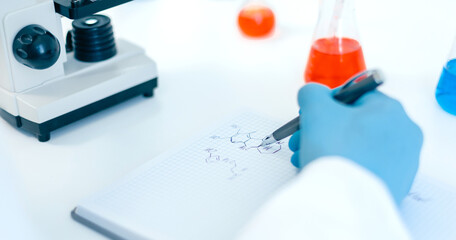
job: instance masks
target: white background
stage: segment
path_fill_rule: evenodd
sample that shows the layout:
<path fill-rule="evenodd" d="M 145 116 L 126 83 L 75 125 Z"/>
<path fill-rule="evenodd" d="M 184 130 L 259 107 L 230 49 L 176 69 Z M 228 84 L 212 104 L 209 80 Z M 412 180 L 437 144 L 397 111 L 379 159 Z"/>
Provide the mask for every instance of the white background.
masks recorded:
<path fill-rule="evenodd" d="M 18 185 L 19 192 L 32 223 L 46 239 L 101 239 L 100 235 L 72 220 L 69 214 L 80 200 L 103 188 L 146 161 L 190 138 L 210 125 L 230 116 L 241 108 L 250 108 L 285 121 L 297 115 L 296 95 L 303 82 L 303 74 L 318 13 L 318 0 L 270 0 L 278 22 L 275 34 L 268 39 L 254 40 L 245 38 L 238 31 L 236 21 L 241 2 L 226 0 L 163 0 L 149 1 L 143 0 L 129 3 L 105 12 L 112 18 L 116 36 L 128 39 L 146 48 L 148 55 L 158 62 L 160 80 L 155 97 L 151 99 L 139 97 L 51 133 L 51 142 L 40 143 L 30 134 L 13 128 L 4 121 L 0 121 L 0 135 L 3 139 L 5 150 L 1 153 L 1 159 L 10 163 L 9 170 Z M 450 0 L 363 0 L 357 2 L 357 16 L 366 62 L 369 68 L 378 67 L 384 71 L 388 82 L 382 87 L 383 91 L 401 101 L 410 115 L 423 129 L 425 136 L 420 172 L 456 188 L 456 118 L 442 111 L 436 103 L 434 95 L 436 85 L 456 32 L 456 1 Z"/>

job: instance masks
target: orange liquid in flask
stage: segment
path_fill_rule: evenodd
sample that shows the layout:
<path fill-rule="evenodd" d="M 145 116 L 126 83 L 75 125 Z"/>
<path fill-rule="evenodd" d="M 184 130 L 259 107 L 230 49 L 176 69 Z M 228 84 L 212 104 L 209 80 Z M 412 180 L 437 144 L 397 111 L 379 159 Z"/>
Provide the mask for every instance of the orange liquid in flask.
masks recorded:
<path fill-rule="evenodd" d="M 325 38 L 319 39 L 313 43 L 309 57 L 305 74 L 305 78 L 306 82 L 315 82 L 323 84 L 331 88 L 335 88 L 345 83 L 349 78 L 362 71 L 366 70 L 366 68 L 363 53 L 361 46 L 358 41 L 348 38 L 337 38 Z"/>
<path fill-rule="evenodd" d="M 265 6 L 259 5 L 248 5 L 240 11 L 238 18 L 238 23 L 241 30 L 245 35 L 252 37 L 262 37 L 267 35 L 271 33 L 274 28 L 275 24 L 275 18 L 274 14 L 271 9 Z"/>

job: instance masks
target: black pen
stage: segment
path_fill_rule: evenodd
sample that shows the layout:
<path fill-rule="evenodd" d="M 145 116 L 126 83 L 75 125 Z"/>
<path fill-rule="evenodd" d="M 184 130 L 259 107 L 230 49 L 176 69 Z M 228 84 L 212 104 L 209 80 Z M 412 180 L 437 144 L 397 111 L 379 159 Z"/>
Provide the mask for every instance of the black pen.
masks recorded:
<path fill-rule="evenodd" d="M 366 70 L 356 75 L 349 80 L 344 85 L 333 97 L 337 100 L 346 104 L 352 104 L 363 95 L 366 93 L 374 90 L 384 82 L 384 78 L 379 70 Z M 266 146 L 281 140 L 291 135 L 300 129 L 299 121 L 299 116 L 298 116 L 269 135 L 264 138 L 260 146 Z"/>

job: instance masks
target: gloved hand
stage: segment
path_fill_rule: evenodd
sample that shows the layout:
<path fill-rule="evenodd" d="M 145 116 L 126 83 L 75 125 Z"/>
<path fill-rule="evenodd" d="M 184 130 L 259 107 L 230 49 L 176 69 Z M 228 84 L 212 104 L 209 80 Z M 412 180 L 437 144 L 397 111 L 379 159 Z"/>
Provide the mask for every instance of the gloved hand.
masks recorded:
<path fill-rule="evenodd" d="M 302 168 L 311 162 L 321 157 L 328 156 L 339 156 L 349 159 L 377 175 L 388 187 L 398 205 L 409 192 L 418 168 L 423 136 L 420 129 L 407 115 L 399 102 L 377 91 L 370 92 L 361 97 L 354 105 L 348 105 L 338 102 L 332 97 L 333 92 L 325 86 L 317 84 L 308 84 L 300 90 L 298 99 L 301 110 L 300 121 L 300 130 L 291 137 L 289 144 L 290 149 L 295 152 L 291 161 L 296 167 Z"/>

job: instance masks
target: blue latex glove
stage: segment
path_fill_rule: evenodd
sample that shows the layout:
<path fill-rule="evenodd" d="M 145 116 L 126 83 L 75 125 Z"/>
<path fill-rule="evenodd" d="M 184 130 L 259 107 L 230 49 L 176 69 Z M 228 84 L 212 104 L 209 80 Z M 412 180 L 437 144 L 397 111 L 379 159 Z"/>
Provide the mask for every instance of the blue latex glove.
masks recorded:
<path fill-rule="evenodd" d="M 361 97 L 354 105 L 348 105 L 338 102 L 332 97 L 333 92 L 325 86 L 317 84 L 308 84 L 300 90 L 298 99 L 301 110 L 300 125 L 301 129 L 291 137 L 289 144 L 290 149 L 295 152 L 291 161 L 297 167 L 302 168 L 311 162 L 321 157 L 328 156 L 341 156 L 351 160 L 372 172 L 385 182 L 398 205 L 409 192 L 418 168 L 423 136 L 420 129 L 407 115 L 399 102 L 377 91 L 370 92 Z"/>

